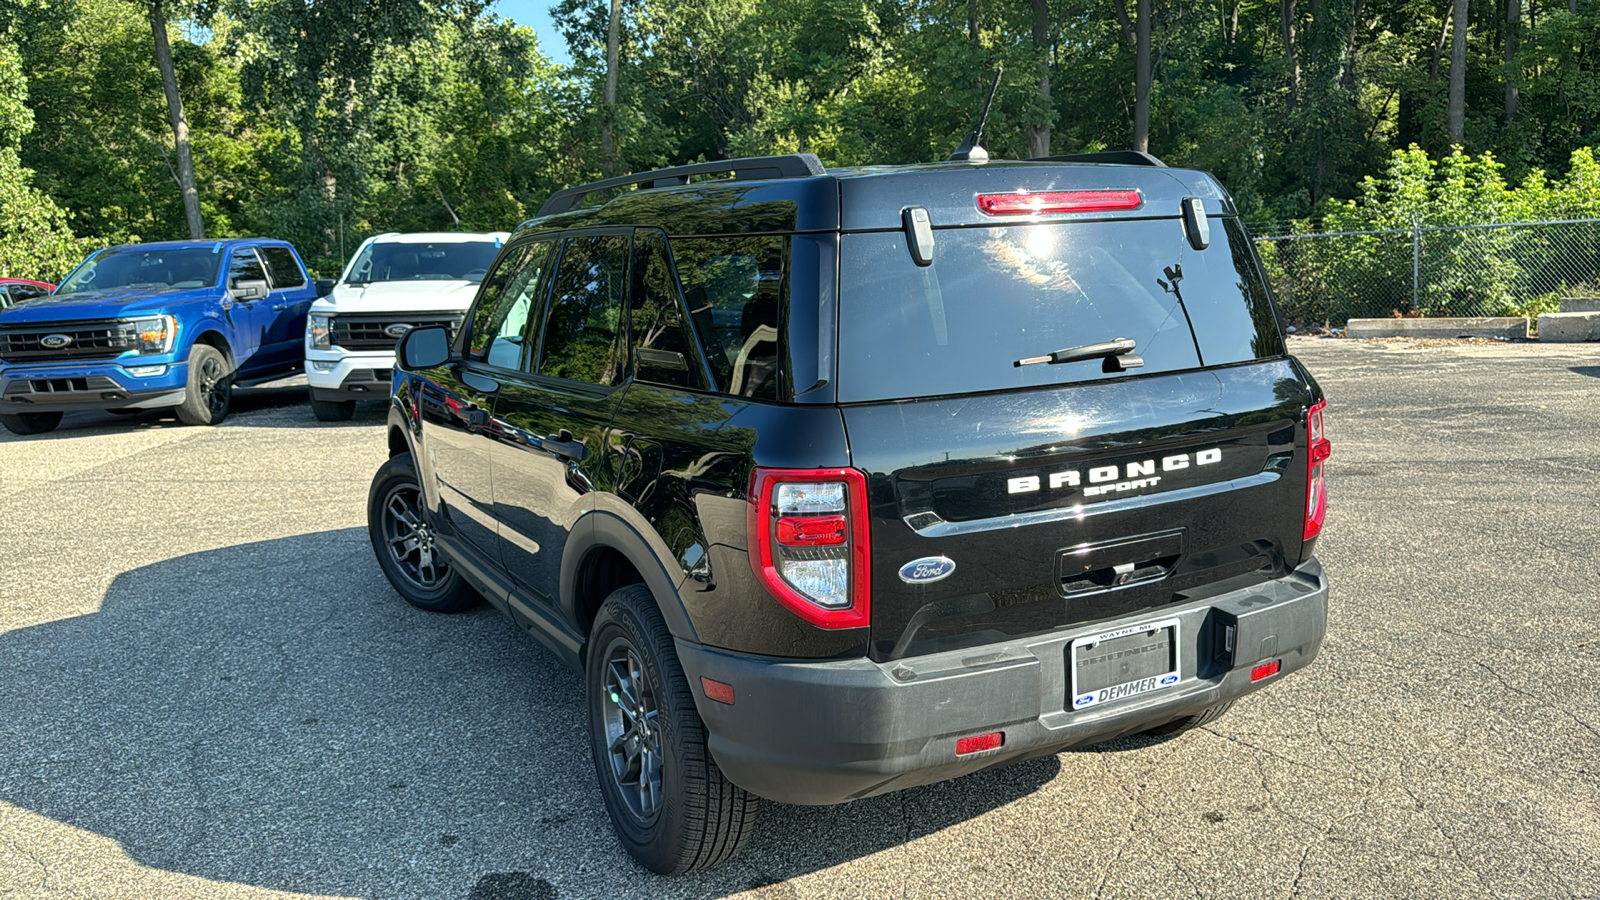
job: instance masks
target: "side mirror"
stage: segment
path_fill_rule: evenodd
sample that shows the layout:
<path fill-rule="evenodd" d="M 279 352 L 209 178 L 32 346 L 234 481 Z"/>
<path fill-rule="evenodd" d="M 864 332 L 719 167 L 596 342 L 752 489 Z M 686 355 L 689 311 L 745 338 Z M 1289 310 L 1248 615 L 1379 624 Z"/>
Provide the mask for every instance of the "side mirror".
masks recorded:
<path fill-rule="evenodd" d="M 450 356 L 450 342 L 448 330 L 439 324 L 412 328 L 401 337 L 397 347 L 397 354 L 402 370 L 415 371 L 436 367 L 446 363 Z"/>
<path fill-rule="evenodd" d="M 229 292 L 231 297 L 237 301 L 246 302 L 263 299 L 269 296 L 270 292 L 268 284 L 265 280 L 240 280 L 235 282 Z"/>
<path fill-rule="evenodd" d="M 336 284 L 336 279 L 318 279 L 314 282 L 318 299 L 327 296 Z"/>

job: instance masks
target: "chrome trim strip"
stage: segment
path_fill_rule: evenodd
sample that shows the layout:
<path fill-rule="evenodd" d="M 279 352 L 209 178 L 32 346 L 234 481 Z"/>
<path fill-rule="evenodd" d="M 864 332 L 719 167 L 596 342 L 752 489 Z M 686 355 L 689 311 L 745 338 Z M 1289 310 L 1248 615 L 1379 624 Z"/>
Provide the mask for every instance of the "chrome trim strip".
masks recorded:
<path fill-rule="evenodd" d="M 944 537 L 1031 526 L 1118 512 L 1149 506 L 1195 499 L 1272 483 L 1281 477 L 1280 471 L 1268 470 L 1253 475 L 1215 483 L 1133 497 L 1123 498 L 1062 508 L 956 522 L 944 521 L 936 512 L 926 511 L 905 516 L 902 520 L 919 535 L 925 537 Z"/>

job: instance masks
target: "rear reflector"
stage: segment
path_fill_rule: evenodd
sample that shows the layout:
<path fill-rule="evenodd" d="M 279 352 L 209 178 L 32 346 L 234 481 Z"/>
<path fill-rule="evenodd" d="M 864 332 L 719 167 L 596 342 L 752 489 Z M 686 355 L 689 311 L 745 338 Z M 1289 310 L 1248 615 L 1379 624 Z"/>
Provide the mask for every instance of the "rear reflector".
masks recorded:
<path fill-rule="evenodd" d="M 1270 662 L 1255 666 L 1251 672 L 1251 681 L 1255 682 L 1277 674 L 1280 670 L 1281 666 L 1281 660 L 1274 660 Z"/>
<path fill-rule="evenodd" d="M 777 523 L 777 543 L 787 546 L 835 546 L 846 544 L 848 523 L 844 515 L 789 517 L 780 518 Z"/>
<path fill-rule="evenodd" d="M 1096 190 L 1092 191 L 1058 191 L 1033 193 L 1023 192 L 1000 194 L 981 194 L 977 196 L 977 207 L 987 215 L 1030 215 L 1048 213 L 1115 211 L 1138 209 L 1142 204 L 1142 197 L 1138 190 Z"/>
<path fill-rule="evenodd" d="M 734 705 L 735 699 L 733 685 L 713 680 L 703 675 L 700 680 L 705 694 L 711 700 L 730 705 Z"/>
<path fill-rule="evenodd" d="M 994 749 L 1001 747 L 1004 742 L 1003 731 L 958 739 L 956 745 L 956 755 L 964 755 Z"/>

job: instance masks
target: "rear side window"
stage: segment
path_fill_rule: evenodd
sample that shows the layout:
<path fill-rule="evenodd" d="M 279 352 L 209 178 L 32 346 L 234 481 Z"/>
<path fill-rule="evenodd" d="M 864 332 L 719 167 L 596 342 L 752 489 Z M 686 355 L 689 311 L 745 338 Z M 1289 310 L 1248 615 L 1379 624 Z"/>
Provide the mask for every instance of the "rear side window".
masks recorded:
<path fill-rule="evenodd" d="M 631 311 L 631 326 L 637 378 L 642 381 L 690 389 L 704 389 L 703 377 L 691 336 L 685 322 L 678 284 L 674 277 L 665 240 L 661 234 L 645 230 L 635 232 L 635 283 Z"/>
<path fill-rule="evenodd" d="M 623 321 L 632 238 L 626 235 L 601 235 L 566 239 L 555 275 L 553 292 L 544 330 L 538 374 L 607 386 L 616 384 L 626 373 L 626 337 Z"/>
<path fill-rule="evenodd" d="M 273 288 L 278 290 L 302 287 L 306 282 L 305 275 L 293 252 L 286 247 L 276 246 L 259 248 Z"/>
<path fill-rule="evenodd" d="M 1016 366 L 1018 360 L 1118 338 L 1133 339 L 1145 365 L 1130 371 L 1131 376 L 1237 362 L 1282 354 L 1282 344 L 1246 240 L 1232 220 L 1212 229 L 1209 249 L 1196 252 L 1185 239 L 1180 219 L 1034 223 L 935 231 L 934 265 L 916 267 L 901 232 L 842 235 L 841 258 L 839 395 L 842 402 L 898 399 L 1071 383 L 1106 378 L 1102 360 Z"/>
<path fill-rule="evenodd" d="M 508 252 L 482 287 L 474 313 L 468 356 L 502 368 L 518 369 L 522 363 L 527 321 L 537 307 L 537 291 L 552 245 L 546 241 L 515 248 Z"/>
<path fill-rule="evenodd" d="M 778 398 L 778 367 L 784 349 L 782 314 L 787 304 L 787 238 L 780 236 L 752 236 L 735 238 L 681 238 L 672 240 L 672 252 L 688 308 L 721 391 L 735 395 L 774 400 Z"/>

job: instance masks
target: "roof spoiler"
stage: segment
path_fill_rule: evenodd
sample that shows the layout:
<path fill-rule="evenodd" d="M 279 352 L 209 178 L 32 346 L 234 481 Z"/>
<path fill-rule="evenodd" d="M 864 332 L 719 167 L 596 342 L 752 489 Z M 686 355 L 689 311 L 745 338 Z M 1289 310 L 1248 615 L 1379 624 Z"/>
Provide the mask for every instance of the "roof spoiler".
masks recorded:
<path fill-rule="evenodd" d="M 1111 150 L 1097 152 L 1033 157 L 1028 161 L 1082 163 L 1133 165 L 1162 167 L 1167 165 L 1158 158 L 1146 152 L 1134 150 Z"/>

